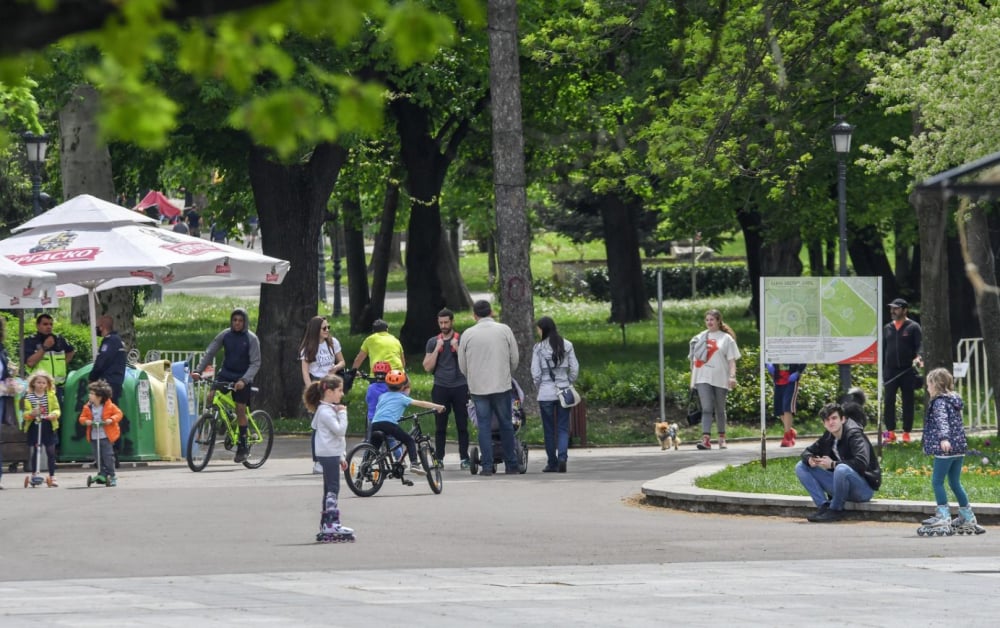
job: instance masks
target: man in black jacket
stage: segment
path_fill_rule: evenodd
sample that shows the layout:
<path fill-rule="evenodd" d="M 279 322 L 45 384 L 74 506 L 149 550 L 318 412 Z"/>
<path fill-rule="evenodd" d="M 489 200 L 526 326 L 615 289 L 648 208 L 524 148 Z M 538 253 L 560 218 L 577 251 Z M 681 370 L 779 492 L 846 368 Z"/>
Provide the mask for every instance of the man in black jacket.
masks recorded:
<path fill-rule="evenodd" d="M 106 315 L 98 318 L 97 328 L 102 341 L 88 378 L 91 382 L 103 379 L 112 387 L 112 400 L 117 406 L 121 396 L 126 373 L 127 353 L 122 340 L 114 328 L 114 319 L 110 316 Z"/>
<path fill-rule="evenodd" d="M 843 519 L 845 501 L 864 502 L 870 501 L 881 483 L 881 469 L 873 448 L 862 428 L 854 421 L 846 418 L 840 405 L 831 403 L 823 407 L 819 414 L 827 431 L 816 442 L 805 449 L 795 469 L 796 475 L 818 508 L 818 512 L 806 518 L 812 522 L 833 522 Z"/>
<path fill-rule="evenodd" d="M 886 441 L 891 443 L 896 441 L 896 401 L 897 391 L 901 392 L 902 404 L 903 442 L 909 442 L 914 420 L 914 397 L 918 382 L 917 374 L 913 366 L 924 366 L 920 354 L 922 347 L 922 331 L 920 325 L 908 317 L 908 304 L 904 299 L 898 298 L 888 304 L 892 320 L 883 328 L 883 375 L 885 399 L 884 417 L 887 430 Z"/>

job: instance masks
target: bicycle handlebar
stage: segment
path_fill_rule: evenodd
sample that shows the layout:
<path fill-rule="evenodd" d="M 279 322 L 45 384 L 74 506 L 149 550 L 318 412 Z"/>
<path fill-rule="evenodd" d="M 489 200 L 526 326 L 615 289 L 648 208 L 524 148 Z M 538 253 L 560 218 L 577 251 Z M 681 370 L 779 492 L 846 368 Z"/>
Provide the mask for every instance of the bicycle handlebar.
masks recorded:
<path fill-rule="evenodd" d="M 424 415 L 437 413 L 437 410 L 433 409 L 425 409 L 404 416 L 400 418 L 400 422 L 406 420 L 415 420 L 419 417 Z"/>
<path fill-rule="evenodd" d="M 201 377 L 200 380 L 211 384 L 212 389 L 227 392 L 231 392 L 235 391 L 235 382 L 220 381 L 210 378 Z M 249 387 L 251 392 L 255 393 L 259 391 L 258 387 L 251 385 Z"/>

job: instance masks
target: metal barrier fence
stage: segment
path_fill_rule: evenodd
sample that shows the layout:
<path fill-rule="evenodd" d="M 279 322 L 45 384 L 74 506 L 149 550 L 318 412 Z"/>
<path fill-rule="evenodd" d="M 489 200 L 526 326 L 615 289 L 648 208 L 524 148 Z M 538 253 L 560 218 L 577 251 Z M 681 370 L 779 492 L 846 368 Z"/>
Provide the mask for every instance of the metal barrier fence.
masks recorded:
<path fill-rule="evenodd" d="M 184 361 L 190 364 L 188 370 L 199 362 L 205 354 L 204 350 L 188 351 L 170 351 L 153 349 L 145 353 L 144 363 L 160 360 L 166 360 L 172 363 Z M 209 389 L 209 384 L 203 380 L 196 382 L 192 382 L 189 398 L 189 407 L 194 417 L 198 417 L 204 409 L 204 401 Z M 214 358 L 212 362 L 205 370 L 214 372 Z"/>
<path fill-rule="evenodd" d="M 953 370 L 955 376 L 956 390 L 962 397 L 965 403 L 966 424 L 970 430 L 997 429 L 997 414 L 993 391 L 990 385 L 988 362 L 982 338 L 968 338 L 960 340 L 957 346 L 957 361 Z"/>

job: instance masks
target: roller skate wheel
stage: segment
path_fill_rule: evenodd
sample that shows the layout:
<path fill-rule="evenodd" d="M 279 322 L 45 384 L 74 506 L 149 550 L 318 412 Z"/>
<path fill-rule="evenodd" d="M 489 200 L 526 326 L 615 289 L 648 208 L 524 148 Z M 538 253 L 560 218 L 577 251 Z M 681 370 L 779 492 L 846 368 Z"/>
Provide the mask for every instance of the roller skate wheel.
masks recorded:
<path fill-rule="evenodd" d="M 922 528 L 918 528 L 917 531 L 918 536 L 924 536 L 926 533 L 926 531 Z"/>

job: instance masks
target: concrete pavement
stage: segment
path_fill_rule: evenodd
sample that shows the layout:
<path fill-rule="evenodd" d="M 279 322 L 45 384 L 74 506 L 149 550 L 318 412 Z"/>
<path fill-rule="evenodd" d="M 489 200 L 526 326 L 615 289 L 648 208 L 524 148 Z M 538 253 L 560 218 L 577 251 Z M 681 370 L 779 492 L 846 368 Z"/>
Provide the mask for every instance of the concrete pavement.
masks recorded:
<path fill-rule="evenodd" d="M 0 501 L 0 597 L 0 626 L 243 626 L 247 624 L 350 626 L 363 622 L 404 622 L 415 626 L 522 625 L 651 626 L 672 622 L 695 626 L 808 624 L 826 626 L 995 625 L 1000 589 L 1000 536 L 993 530 L 979 537 L 917 538 L 914 524 L 856 521 L 824 526 L 780 516 L 723 516 L 644 506 L 637 495 L 645 482 L 703 461 L 707 455 L 688 446 L 678 452 L 662 452 L 656 447 L 571 450 L 568 474 L 540 474 L 543 458 L 533 449 L 527 475 L 478 478 L 459 471 L 453 445 L 449 446 L 443 494 L 433 496 L 425 483 L 406 488 L 392 481 L 374 498 L 356 498 L 342 487 L 341 507 L 345 524 L 359 530 L 356 544 L 318 545 L 311 542 L 318 518 L 320 478 L 309 473 L 308 443 L 302 439 L 281 439 L 274 458 L 254 472 L 219 457 L 202 473 L 192 473 L 181 463 L 155 463 L 140 469 L 122 469 L 119 488 L 83 488 L 84 469 L 60 471 L 61 489 L 21 489 L 19 475 L 5 476 Z M 717 461 L 736 463 L 754 457 L 749 443 L 711 454 Z M 848 609 L 832 604 L 843 596 Z"/>

